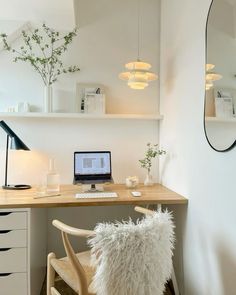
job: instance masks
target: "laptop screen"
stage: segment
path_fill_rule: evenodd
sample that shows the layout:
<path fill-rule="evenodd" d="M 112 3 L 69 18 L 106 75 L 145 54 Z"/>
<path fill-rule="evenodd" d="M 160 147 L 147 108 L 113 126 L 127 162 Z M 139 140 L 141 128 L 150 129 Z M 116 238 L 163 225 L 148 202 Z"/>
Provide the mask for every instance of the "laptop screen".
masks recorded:
<path fill-rule="evenodd" d="M 75 180 L 82 180 L 84 181 L 89 180 L 102 180 L 102 179 L 106 180 L 110 178 L 111 178 L 111 153 L 108 151 L 103 151 L 99 152 L 95 151 L 93 152 L 75 152 L 74 155 L 74 174 Z"/>

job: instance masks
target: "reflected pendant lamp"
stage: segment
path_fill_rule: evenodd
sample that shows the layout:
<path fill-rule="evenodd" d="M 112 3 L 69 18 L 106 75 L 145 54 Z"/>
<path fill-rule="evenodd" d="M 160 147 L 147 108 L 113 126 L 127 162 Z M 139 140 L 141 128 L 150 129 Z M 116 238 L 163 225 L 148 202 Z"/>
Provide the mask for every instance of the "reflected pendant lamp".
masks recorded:
<path fill-rule="evenodd" d="M 138 1 L 138 56 L 136 61 L 130 62 L 126 64 L 125 63 L 126 72 L 123 72 L 119 74 L 119 78 L 122 80 L 127 81 L 128 86 L 132 89 L 143 89 L 147 87 L 150 81 L 152 81 L 157 80 L 158 76 L 154 73 L 150 71 L 151 67 L 151 64 L 144 62 L 140 60 L 140 29 L 140 0 L 136 0 Z"/>
<path fill-rule="evenodd" d="M 218 80 L 222 79 L 222 75 L 221 75 L 217 73 L 212 71 L 215 67 L 215 65 L 211 64 L 206 64 L 206 90 L 210 90 L 214 85 L 213 82 Z"/>

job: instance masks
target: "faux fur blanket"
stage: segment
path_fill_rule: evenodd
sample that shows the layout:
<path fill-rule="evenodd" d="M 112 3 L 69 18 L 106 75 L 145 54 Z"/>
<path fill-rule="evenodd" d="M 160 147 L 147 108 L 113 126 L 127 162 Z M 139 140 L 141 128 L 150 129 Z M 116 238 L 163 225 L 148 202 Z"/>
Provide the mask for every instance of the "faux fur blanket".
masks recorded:
<path fill-rule="evenodd" d="M 135 224 L 131 221 L 113 224 L 98 224 L 95 230 L 97 235 L 90 239 L 89 243 L 92 248 L 92 263 L 96 265 L 96 273 L 94 279 L 94 284 L 97 295 L 162 295 L 164 291 L 166 281 L 170 278 L 172 269 L 172 253 L 174 241 L 174 227 L 171 214 L 167 212 L 156 212 L 153 216 L 147 217 L 139 221 Z"/>

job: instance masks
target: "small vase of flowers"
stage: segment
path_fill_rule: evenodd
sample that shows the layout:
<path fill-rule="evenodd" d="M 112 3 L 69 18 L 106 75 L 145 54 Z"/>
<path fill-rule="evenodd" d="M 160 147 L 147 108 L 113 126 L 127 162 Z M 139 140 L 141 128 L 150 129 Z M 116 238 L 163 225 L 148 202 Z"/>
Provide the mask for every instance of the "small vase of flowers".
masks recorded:
<path fill-rule="evenodd" d="M 45 86 L 44 95 L 44 112 L 52 112 L 52 85 L 57 81 L 59 76 L 63 74 L 76 72 L 80 70 L 78 66 L 73 66 L 65 67 L 62 60 L 63 54 L 67 51 L 69 46 L 77 35 L 77 31 L 76 29 L 62 36 L 60 32 L 56 31 L 42 23 L 42 27 L 28 30 L 22 30 L 21 34 L 22 44 L 18 49 L 12 47 L 9 42 L 7 34 L 0 34 L 3 44 L 3 48 L 13 54 L 13 61 L 16 62 L 20 61 L 25 62 L 32 66 L 34 69 L 40 76 Z"/>
<path fill-rule="evenodd" d="M 153 185 L 153 179 L 151 174 L 152 160 L 158 156 L 166 154 L 166 152 L 167 151 L 158 149 L 158 144 L 151 145 L 151 143 L 148 143 L 147 146 L 147 150 L 145 153 L 145 158 L 140 160 L 139 161 L 141 165 L 141 167 L 146 169 L 147 170 L 147 174 L 144 183 L 144 185 L 149 186 Z"/>

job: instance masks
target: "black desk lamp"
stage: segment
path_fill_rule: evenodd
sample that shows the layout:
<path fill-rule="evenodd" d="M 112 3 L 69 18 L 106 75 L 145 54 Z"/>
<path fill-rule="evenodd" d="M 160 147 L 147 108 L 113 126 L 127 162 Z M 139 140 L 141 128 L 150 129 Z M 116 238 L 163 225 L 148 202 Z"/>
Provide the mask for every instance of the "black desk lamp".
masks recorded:
<path fill-rule="evenodd" d="M 8 166 L 8 162 L 9 142 L 10 138 L 11 140 L 11 144 L 10 148 L 12 149 L 19 150 L 30 150 L 21 140 L 11 129 L 3 120 L 1 122 L 0 120 L 0 125 L 4 130 L 7 134 L 6 154 L 5 173 L 5 183 L 2 187 L 3 189 L 14 190 L 19 190 L 28 189 L 32 187 L 29 185 L 22 185 L 24 184 L 16 185 L 9 185 L 7 184 Z"/>

